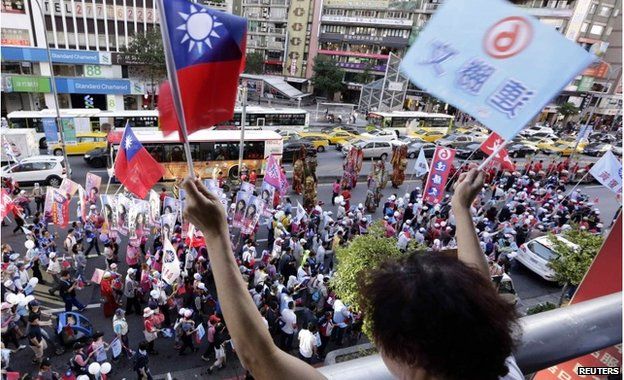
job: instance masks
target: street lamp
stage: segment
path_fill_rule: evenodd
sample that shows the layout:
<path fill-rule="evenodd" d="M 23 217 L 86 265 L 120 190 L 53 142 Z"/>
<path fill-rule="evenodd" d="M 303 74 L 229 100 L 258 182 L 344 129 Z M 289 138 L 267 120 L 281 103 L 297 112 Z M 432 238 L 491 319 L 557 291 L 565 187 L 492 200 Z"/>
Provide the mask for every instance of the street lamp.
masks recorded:
<path fill-rule="evenodd" d="M 38 0 L 34 1 L 37 6 L 40 12 L 44 30 L 44 38 L 48 60 L 49 67 L 50 71 L 51 83 L 51 87 L 55 101 L 56 121 L 57 127 L 59 132 L 60 140 L 61 145 L 65 162 L 67 174 L 67 178 L 71 180 L 71 172 L 70 163 L 68 159 L 65 142 L 63 128 L 61 122 L 61 118 L 60 114 L 59 105 L 58 95 L 53 68 L 47 32 L 45 25 L 45 16 L 41 5 Z"/>

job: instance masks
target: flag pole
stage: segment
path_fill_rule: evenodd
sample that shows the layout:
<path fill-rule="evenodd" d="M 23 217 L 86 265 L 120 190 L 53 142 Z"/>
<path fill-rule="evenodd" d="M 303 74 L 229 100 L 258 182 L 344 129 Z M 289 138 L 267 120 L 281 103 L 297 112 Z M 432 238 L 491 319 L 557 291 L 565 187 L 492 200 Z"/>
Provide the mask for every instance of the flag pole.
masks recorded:
<path fill-rule="evenodd" d="M 500 144 L 498 148 L 489 155 L 491 156 L 488 157 L 479 165 L 478 170 L 483 170 L 484 167 L 495 157 L 504 149 L 509 142 L 511 140 L 506 140 L 501 144 Z"/>
<path fill-rule="evenodd" d="M 189 176 L 195 176 L 192 159 L 184 111 L 180 94 L 178 79 L 175 70 L 175 64 L 171 50 L 171 45 L 164 7 L 164 0 L 158 0 L 158 6 L 161 24 L 161 33 L 163 40 L 164 49 L 168 77 L 170 81 L 174 106 L 179 123 L 182 142 L 184 147 L 187 164 L 188 166 Z"/>
<path fill-rule="evenodd" d="M 560 200 L 558 200 L 557 204 L 555 209 L 559 209 L 558 208 L 563 201 L 570 196 L 579 185 L 590 173 L 589 169 L 580 180 L 579 178 L 579 180 L 567 194 Z"/>
<path fill-rule="evenodd" d="M 242 184 L 242 164 L 244 152 L 244 142 L 246 119 L 247 95 L 247 86 L 243 85 L 241 89 L 241 98 L 242 96 L 241 103 L 242 107 L 241 116 L 241 131 L 239 147 L 238 175 L 239 179 Z"/>
<path fill-rule="evenodd" d="M 445 188 L 446 189 L 452 181 L 457 175 L 459 172 L 460 174 L 461 169 L 470 159 L 475 153 L 476 151 L 480 149 L 480 147 L 471 152 L 471 153 L 460 165 L 457 170 L 449 180 L 448 178 Z"/>

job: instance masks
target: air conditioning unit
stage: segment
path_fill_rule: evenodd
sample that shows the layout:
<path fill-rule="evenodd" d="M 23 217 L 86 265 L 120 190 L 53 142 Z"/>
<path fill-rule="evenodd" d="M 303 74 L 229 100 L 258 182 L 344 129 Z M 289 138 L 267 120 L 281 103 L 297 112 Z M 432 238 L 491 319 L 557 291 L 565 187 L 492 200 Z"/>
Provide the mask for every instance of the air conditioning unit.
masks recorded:
<path fill-rule="evenodd" d="M 260 28 L 260 31 L 263 32 L 267 32 L 267 28 L 268 27 L 264 26 Z"/>

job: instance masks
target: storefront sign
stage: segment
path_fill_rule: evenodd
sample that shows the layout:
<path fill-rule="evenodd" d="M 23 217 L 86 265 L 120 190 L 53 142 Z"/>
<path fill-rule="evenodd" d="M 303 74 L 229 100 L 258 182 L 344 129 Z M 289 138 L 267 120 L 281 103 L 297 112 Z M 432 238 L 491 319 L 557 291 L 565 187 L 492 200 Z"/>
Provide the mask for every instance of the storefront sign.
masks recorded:
<path fill-rule="evenodd" d="M 97 94 L 131 94 L 132 90 L 131 81 L 127 80 L 108 80 L 92 79 L 70 78 L 57 78 L 56 81 L 57 88 L 59 93 L 68 93 Z"/>
<path fill-rule="evenodd" d="M 95 65 L 85 65 L 83 71 L 85 77 L 94 78 L 113 78 L 113 71 L 111 66 Z"/>
<path fill-rule="evenodd" d="M 149 23 L 159 23 L 159 17 L 158 12 L 155 12 L 153 8 L 134 7 L 129 4 L 115 6 L 111 5 L 94 4 L 76 1 L 71 3 L 67 1 L 62 2 L 57 0 L 53 2 L 53 13 L 58 16 L 64 12 L 66 16 L 70 17 L 74 14 L 78 17 L 85 16 L 90 19 L 94 17 L 103 20 L 107 19 L 112 20 L 116 15 L 118 20 L 127 20 L 130 22 L 135 20 L 142 23 L 145 21 Z M 52 13 L 48 2 L 44 2 L 44 13 L 48 15 Z"/>
<path fill-rule="evenodd" d="M 287 75 L 300 77 L 304 76 L 303 58 L 305 51 L 305 42 L 308 31 L 308 19 L 310 12 L 314 9 L 311 5 L 311 0 L 299 0 L 291 4 L 288 14 L 288 39 L 286 55 L 287 56 L 286 63 L 283 68 L 283 74 Z"/>
<path fill-rule="evenodd" d="M 411 27 L 413 22 L 411 19 L 384 19 L 378 18 L 356 17 L 337 16 L 331 15 L 323 15 L 321 19 L 322 22 L 326 22 L 349 23 L 367 25 L 381 25 L 400 26 L 404 26 Z"/>
<path fill-rule="evenodd" d="M 371 66 L 367 63 L 361 63 L 363 62 L 358 63 L 350 62 L 337 62 L 337 66 L 348 69 L 365 70 L 368 68 L 369 70 L 374 71 L 381 72 L 385 72 L 386 68 L 386 65 L 377 65 Z"/>
<path fill-rule="evenodd" d="M 26 76 L 13 76 L 9 77 L 9 81 L 7 84 L 7 92 L 22 92 L 45 93 L 51 93 L 50 79 L 46 77 Z"/>
<path fill-rule="evenodd" d="M 393 36 L 385 36 L 357 35 L 333 33 L 322 33 L 319 37 L 320 41 L 338 42 L 349 42 L 355 44 L 377 44 L 389 47 L 404 47 L 408 45 L 408 38 Z"/>
<path fill-rule="evenodd" d="M 111 65 L 111 53 L 103 52 L 71 50 L 55 49 L 51 49 L 51 57 L 53 62 L 58 63 L 83 64 L 90 64 Z M 48 59 L 46 49 L 37 48 L 2 47 L 2 60 L 7 61 L 20 61 L 43 62 L 47 62 Z"/>
<path fill-rule="evenodd" d="M 29 32 L 27 29 L 5 28 L 0 28 L 0 43 L 4 46 L 8 45 L 13 46 L 31 46 Z"/>
<path fill-rule="evenodd" d="M 594 83 L 594 78 L 592 77 L 586 76 L 582 76 L 582 77 L 578 86 L 577 91 L 582 92 L 590 91 Z"/>
<path fill-rule="evenodd" d="M 43 118 L 42 120 L 45 137 L 49 145 L 50 144 L 57 143 L 58 141 L 58 131 L 56 123 L 56 120 L 53 118 Z"/>

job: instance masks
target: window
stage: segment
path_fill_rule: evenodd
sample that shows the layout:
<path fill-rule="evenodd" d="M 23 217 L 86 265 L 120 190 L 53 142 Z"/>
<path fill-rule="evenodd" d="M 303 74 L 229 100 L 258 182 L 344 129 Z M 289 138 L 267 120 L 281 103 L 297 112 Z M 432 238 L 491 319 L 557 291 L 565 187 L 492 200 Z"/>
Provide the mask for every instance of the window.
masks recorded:
<path fill-rule="evenodd" d="M 604 30 L 604 26 L 600 25 L 592 25 L 590 30 L 590 34 L 598 35 L 602 35 L 602 34 Z"/>
<path fill-rule="evenodd" d="M 605 31 L 605 35 L 607 36 L 611 35 L 612 31 L 613 31 L 613 27 L 609 26 L 610 27 L 607 27 Z"/>
<path fill-rule="evenodd" d="M 580 30 L 580 31 L 584 33 L 588 31 L 587 30 L 589 25 L 587 22 L 584 22 L 581 27 Z"/>
<path fill-rule="evenodd" d="M 46 162 L 36 162 L 31 164 L 34 171 L 39 170 L 48 170 L 53 168 L 54 167 L 54 163 Z"/>
<path fill-rule="evenodd" d="M 78 142 L 88 143 L 93 142 L 94 142 L 97 140 L 93 137 L 80 137 L 79 139 L 78 137 Z"/>
<path fill-rule="evenodd" d="M 602 6 L 600 9 L 599 15 L 603 17 L 608 17 L 611 15 L 613 8 L 608 6 Z"/>
<path fill-rule="evenodd" d="M 367 144 L 362 148 L 367 149 L 372 149 L 374 147 L 374 143 L 369 143 Z"/>
<path fill-rule="evenodd" d="M 596 10 L 597 6 L 597 4 L 596 3 L 592 3 L 590 6 L 588 13 L 590 14 L 594 14 Z"/>
<path fill-rule="evenodd" d="M 23 163 L 25 164 L 20 164 L 14 167 L 14 168 L 10 171 L 14 173 L 21 172 L 27 172 L 35 170 L 33 167 L 33 164 L 29 163 Z"/>

